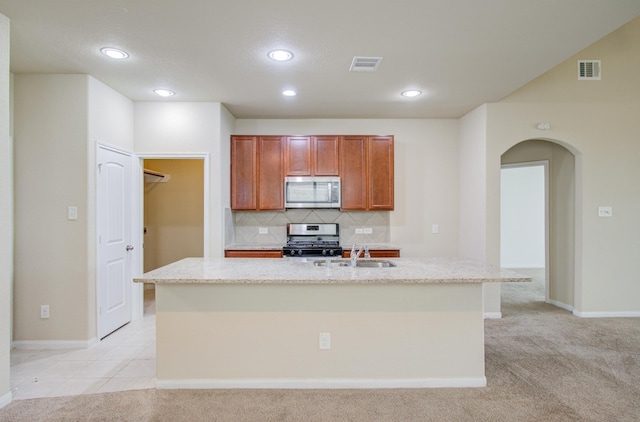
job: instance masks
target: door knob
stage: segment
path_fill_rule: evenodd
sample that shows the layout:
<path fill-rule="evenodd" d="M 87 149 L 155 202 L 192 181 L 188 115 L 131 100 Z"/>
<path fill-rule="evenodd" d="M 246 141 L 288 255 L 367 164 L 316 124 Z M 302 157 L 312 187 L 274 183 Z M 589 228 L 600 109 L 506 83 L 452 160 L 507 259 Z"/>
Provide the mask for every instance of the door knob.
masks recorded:
<path fill-rule="evenodd" d="M 130 251 L 134 249 L 135 248 L 131 245 L 127 245 L 126 247 L 126 251 Z"/>

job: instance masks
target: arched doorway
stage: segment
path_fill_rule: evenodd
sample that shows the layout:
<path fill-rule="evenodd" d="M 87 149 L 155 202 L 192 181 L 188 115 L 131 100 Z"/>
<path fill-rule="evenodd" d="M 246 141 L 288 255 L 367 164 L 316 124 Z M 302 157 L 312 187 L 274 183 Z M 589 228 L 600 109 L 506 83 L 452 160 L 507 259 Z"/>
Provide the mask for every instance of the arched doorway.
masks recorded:
<path fill-rule="evenodd" d="M 523 164 L 544 161 L 548 162 L 548 206 L 546 242 L 546 302 L 570 311 L 574 309 L 575 304 L 574 299 L 575 290 L 576 222 L 575 208 L 576 200 L 576 158 L 573 152 L 558 143 L 546 140 L 537 139 L 520 142 L 501 155 L 501 165 Z"/>

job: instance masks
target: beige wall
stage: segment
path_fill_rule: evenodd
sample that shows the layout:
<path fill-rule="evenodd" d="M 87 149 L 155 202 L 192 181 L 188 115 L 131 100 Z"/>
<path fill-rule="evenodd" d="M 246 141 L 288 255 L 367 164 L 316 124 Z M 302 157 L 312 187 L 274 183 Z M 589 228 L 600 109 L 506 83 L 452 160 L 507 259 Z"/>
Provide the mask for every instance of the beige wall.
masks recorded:
<path fill-rule="evenodd" d="M 11 399 L 10 388 L 10 348 L 12 317 L 11 312 L 13 253 L 12 249 L 13 237 L 13 179 L 12 140 L 11 135 L 9 53 L 9 20 L 4 15 L 0 15 L 0 408 L 8 404 Z"/>
<path fill-rule="evenodd" d="M 220 103 L 187 103 L 139 102 L 134 105 L 135 137 L 135 150 L 138 154 L 149 157 L 167 156 L 185 154 L 207 154 L 210 164 L 204 169 L 206 182 L 205 187 L 209 196 L 209 202 L 204 204 L 209 213 L 209 218 L 205 222 L 205 230 L 210 238 L 205 252 L 206 256 L 223 257 L 224 246 L 223 223 L 225 207 L 230 203 L 228 197 L 223 197 L 223 192 L 228 192 L 229 178 L 229 149 L 228 142 L 222 142 L 222 136 L 226 140 L 234 122 L 233 118 Z"/>
<path fill-rule="evenodd" d="M 144 163 L 144 168 L 170 175 L 168 182 L 153 183 L 145 182 L 144 203 L 144 273 L 186 257 L 203 257 L 204 246 L 204 161 L 200 159 L 146 159 Z"/>
<path fill-rule="evenodd" d="M 640 243 L 637 235 L 640 231 L 640 183 L 640 167 L 638 163 L 640 152 L 638 121 L 640 114 L 640 81 L 637 76 L 637 70 L 640 66 L 640 17 L 621 28 L 520 89 L 499 103 L 489 105 L 487 162 L 488 166 L 488 231 L 499 233 L 499 157 L 515 144 L 528 139 L 549 139 L 567 146 L 576 156 L 576 219 L 575 314 L 588 316 L 609 315 L 640 315 L 638 275 L 640 271 Z M 577 59 L 602 59 L 602 81 L 577 81 Z M 597 216 L 598 206 L 613 206 L 613 218 L 602 218 Z M 536 122 L 549 122 L 552 128 L 547 131 L 535 130 Z M 489 243 L 492 250 L 499 251 L 499 241 Z"/>
<path fill-rule="evenodd" d="M 533 140 L 520 143 L 508 150 L 502 157 L 502 164 L 523 163 L 535 161 L 549 161 L 549 178 L 548 182 L 549 194 L 549 220 L 548 281 L 548 294 L 550 302 L 568 309 L 573 309 L 574 296 L 575 216 L 575 160 L 573 154 L 562 146 L 551 142 L 538 140 Z"/>
<path fill-rule="evenodd" d="M 21 75 L 15 75 L 15 189 L 17 193 L 15 204 L 15 252 L 14 341 L 19 342 L 39 341 L 68 342 L 80 346 L 96 338 L 95 256 L 96 252 L 95 213 L 95 154 L 97 141 L 128 149 L 133 145 L 132 103 L 100 82 L 86 75 Z M 75 221 L 67 220 L 67 206 L 77 206 L 79 218 Z M 50 306 L 50 319 L 40 319 L 40 307 L 43 303 Z"/>
<path fill-rule="evenodd" d="M 85 340 L 89 338 L 88 295 L 87 192 L 88 75 L 26 75 L 20 74 L 15 76 L 15 286 L 14 306 L 15 310 L 14 340 Z M 67 206 L 78 206 L 78 221 L 67 221 Z M 43 303 L 50 305 L 50 319 L 40 319 L 40 307 Z"/>
<path fill-rule="evenodd" d="M 390 243 L 402 246 L 402 256 L 410 257 L 427 256 L 456 256 L 458 247 L 458 197 L 457 193 L 458 181 L 458 120 L 384 119 L 273 119 L 267 120 L 237 119 L 235 134 L 367 134 L 394 135 L 395 181 L 395 210 L 390 213 Z M 439 224 L 439 234 L 431 234 L 432 224 Z"/>
<path fill-rule="evenodd" d="M 488 245 L 494 234 L 487 231 L 487 183 L 486 178 L 487 170 L 486 157 L 487 135 L 487 111 L 486 106 L 482 106 L 460 118 L 459 154 L 457 163 L 459 174 L 459 182 L 456 186 L 459 198 L 459 208 L 458 221 L 460 234 L 458 252 L 459 256 L 490 263 L 495 265 L 499 265 L 499 256 L 492 255 Z M 500 297 L 501 287 L 499 283 L 483 284 L 484 310 L 485 317 L 497 318 L 501 317 Z"/>

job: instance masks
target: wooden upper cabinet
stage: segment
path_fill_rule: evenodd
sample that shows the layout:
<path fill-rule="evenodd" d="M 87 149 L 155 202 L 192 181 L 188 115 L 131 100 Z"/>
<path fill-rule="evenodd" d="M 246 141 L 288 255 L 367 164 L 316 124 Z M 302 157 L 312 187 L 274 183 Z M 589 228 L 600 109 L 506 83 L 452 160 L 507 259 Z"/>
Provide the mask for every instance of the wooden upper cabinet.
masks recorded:
<path fill-rule="evenodd" d="M 394 145 L 392 136 L 384 137 L 370 137 L 368 148 L 368 179 L 369 184 L 368 201 L 368 209 L 373 210 L 394 210 Z"/>
<path fill-rule="evenodd" d="M 231 136 L 231 210 L 284 210 L 284 176 L 341 176 L 341 210 L 394 210 L 394 140 L 393 136 Z"/>
<path fill-rule="evenodd" d="M 282 137 L 276 136 L 258 137 L 258 166 L 259 170 L 258 209 L 263 210 L 284 210 L 284 151 Z"/>
<path fill-rule="evenodd" d="M 293 136 L 285 138 L 285 174 L 288 176 L 312 176 L 312 137 L 306 136 Z"/>
<path fill-rule="evenodd" d="M 394 210 L 394 153 L 393 136 L 343 136 L 341 140 L 341 158 L 342 210 Z"/>
<path fill-rule="evenodd" d="M 257 210 L 257 190 L 258 184 L 257 161 L 257 137 L 240 136 L 231 138 L 231 161 L 230 165 L 231 169 L 231 208 L 235 210 Z"/>
<path fill-rule="evenodd" d="M 291 136 L 285 138 L 285 176 L 339 176 L 339 137 L 335 136 Z"/>
<path fill-rule="evenodd" d="M 284 159 L 282 137 L 231 136 L 231 187 L 231 210 L 280 210 L 284 209 L 283 163 Z"/>
<path fill-rule="evenodd" d="M 343 136 L 340 143 L 341 175 L 341 209 L 346 210 L 367 210 L 367 137 L 363 136 Z"/>
<path fill-rule="evenodd" d="M 313 175 L 318 176 L 339 176 L 340 163 L 339 162 L 339 154 L 340 150 L 339 145 L 339 136 L 314 136 L 312 140 L 312 165 Z"/>

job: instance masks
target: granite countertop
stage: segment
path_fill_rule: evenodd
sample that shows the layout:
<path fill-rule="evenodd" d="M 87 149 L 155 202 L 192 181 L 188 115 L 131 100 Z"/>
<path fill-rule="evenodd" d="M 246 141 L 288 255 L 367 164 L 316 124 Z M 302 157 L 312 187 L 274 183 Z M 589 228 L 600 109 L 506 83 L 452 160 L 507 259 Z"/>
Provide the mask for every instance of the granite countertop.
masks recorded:
<path fill-rule="evenodd" d="M 225 250 L 282 250 L 284 244 L 271 244 L 257 245 L 235 244 L 225 246 Z M 400 250 L 401 248 L 395 245 L 380 243 L 373 243 L 367 244 L 370 250 Z M 342 244 L 341 246 L 346 250 L 351 248 L 352 244 Z M 362 246 L 359 243 L 358 246 Z"/>
<path fill-rule="evenodd" d="M 276 259 L 236 258 L 232 259 L 220 258 L 187 258 L 146 273 L 142 277 L 134 279 L 135 282 L 159 284 L 421 284 L 444 283 L 521 282 L 531 281 L 531 279 L 512 271 L 498 268 L 472 260 L 453 258 L 401 258 L 385 259 L 393 262 L 398 266 L 389 268 L 376 268 L 324 266 L 315 266 L 312 262 L 318 258 L 288 258 Z"/>

